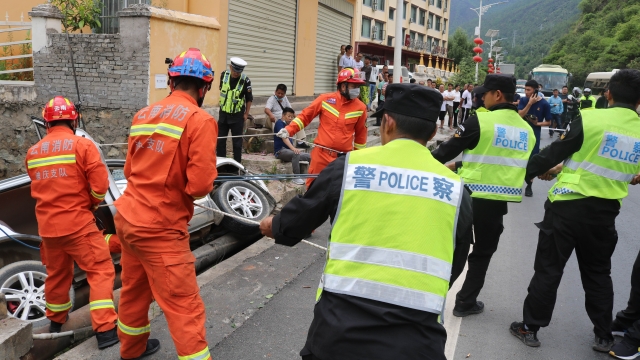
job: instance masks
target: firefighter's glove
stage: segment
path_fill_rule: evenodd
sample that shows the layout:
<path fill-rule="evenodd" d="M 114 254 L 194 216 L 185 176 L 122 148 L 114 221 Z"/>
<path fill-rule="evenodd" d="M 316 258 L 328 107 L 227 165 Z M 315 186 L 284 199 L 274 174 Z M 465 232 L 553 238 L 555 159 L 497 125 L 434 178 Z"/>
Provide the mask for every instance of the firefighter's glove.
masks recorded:
<path fill-rule="evenodd" d="M 282 129 L 275 135 L 283 139 L 286 139 L 290 137 L 290 135 L 286 128 L 284 128 Z"/>

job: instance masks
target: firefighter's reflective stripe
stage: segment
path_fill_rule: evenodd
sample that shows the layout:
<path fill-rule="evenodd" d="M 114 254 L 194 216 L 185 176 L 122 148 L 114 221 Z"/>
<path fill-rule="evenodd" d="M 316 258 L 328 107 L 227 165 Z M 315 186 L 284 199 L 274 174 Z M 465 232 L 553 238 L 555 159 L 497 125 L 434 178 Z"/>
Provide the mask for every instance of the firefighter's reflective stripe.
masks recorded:
<path fill-rule="evenodd" d="M 184 129 L 177 126 L 172 125 L 165 123 L 160 123 L 158 124 L 153 124 L 135 125 L 131 127 L 130 136 L 151 135 L 155 133 L 160 134 L 171 137 L 176 139 L 180 139 Z"/>
<path fill-rule="evenodd" d="M 106 194 L 106 193 L 103 194 L 97 193 L 93 190 L 91 190 L 91 195 L 95 198 L 99 200 L 103 200 L 105 198 Z"/>
<path fill-rule="evenodd" d="M 108 245 L 109 243 L 109 241 L 113 234 L 108 234 L 105 236 L 105 240 Z"/>
<path fill-rule="evenodd" d="M 207 347 L 201 351 L 198 352 L 190 355 L 182 356 L 178 356 L 178 360 L 205 360 L 210 358 L 210 355 L 209 348 Z"/>
<path fill-rule="evenodd" d="M 365 112 L 361 111 L 354 111 L 356 112 L 352 112 L 346 113 L 345 118 L 345 119 L 356 118 L 360 117 Z"/>
<path fill-rule="evenodd" d="M 27 164 L 29 169 L 45 166 L 55 165 L 62 164 L 72 164 L 76 163 L 76 159 L 75 154 L 71 154 L 67 155 L 61 155 L 42 158 L 30 160 L 28 160 Z"/>
<path fill-rule="evenodd" d="M 564 166 L 565 166 L 575 171 L 581 168 L 585 170 L 600 176 L 613 180 L 617 181 L 630 182 L 636 176 L 632 174 L 628 174 L 614 170 L 605 168 L 603 167 L 587 161 L 578 162 L 570 159 L 565 161 Z"/>
<path fill-rule="evenodd" d="M 156 124 L 144 124 L 142 125 L 135 125 L 131 126 L 130 132 L 130 136 L 152 135 L 154 132 L 156 128 Z"/>
<path fill-rule="evenodd" d="M 496 156 L 480 155 L 463 154 L 462 161 L 497 165 L 501 165 L 522 168 L 526 168 L 528 161 L 523 159 L 517 159 L 513 158 Z"/>
<path fill-rule="evenodd" d="M 445 297 L 429 292 L 358 278 L 334 275 L 325 273 L 323 276 L 324 280 L 324 289 L 332 292 L 358 296 L 414 309 L 440 314 L 444 307 Z"/>
<path fill-rule="evenodd" d="M 387 266 L 420 272 L 438 277 L 448 281 L 450 278 L 452 265 L 445 261 L 432 256 L 420 254 L 394 249 L 387 249 L 379 247 L 331 242 L 330 249 L 330 258 L 332 259 Z"/>
<path fill-rule="evenodd" d="M 296 117 L 292 122 L 298 126 L 300 130 L 304 129 L 304 124 L 300 119 Z"/>
<path fill-rule="evenodd" d="M 60 312 L 65 311 L 71 309 L 72 305 L 71 301 L 68 302 L 64 304 L 53 304 L 46 302 L 46 308 L 53 312 Z"/>
<path fill-rule="evenodd" d="M 135 336 L 150 332 L 150 324 L 145 325 L 147 326 L 139 327 L 131 327 L 124 324 L 118 319 L 118 329 L 125 334 L 133 336 Z"/>
<path fill-rule="evenodd" d="M 363 144 L 354 143 L 355 150 L 356 149 L 362 149 L 366 148 L 366 144 L 367 143 Z"/>
<path fill-rule="evenodd" d="M 337 117 L 339 117 L 340 114 L 339 111 L 327 103 L 328 102 L 323 101 L 322 103 L 322 107 L 325 111 L 326 110 L 332 114 Z"/>
<path fill-rule="evenodd" d="M 115 309 L 113 301 L 110 299 L 107 299 L 103 300 L 99 300 L 91 301 L 89 305 L 90 305 L 90 311 L 91 311 L 110 308 L 111 309 Z"/>

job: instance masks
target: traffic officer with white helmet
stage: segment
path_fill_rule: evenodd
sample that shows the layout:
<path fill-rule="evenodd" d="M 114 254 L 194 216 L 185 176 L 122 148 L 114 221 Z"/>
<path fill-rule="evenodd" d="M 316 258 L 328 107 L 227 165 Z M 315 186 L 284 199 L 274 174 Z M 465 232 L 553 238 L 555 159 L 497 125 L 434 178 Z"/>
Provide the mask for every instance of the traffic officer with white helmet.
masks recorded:
<path fill-rule="evenodd" d="M 471 200 L 459 177 L 434 159 L 425 145 L 436 133 L 436 123 L 443 98 L 437 91 L 415 84 L 392 84 L 387 87 L 381 130 L 382 146 L 350 152 L 329 163 L 305 194 L 291 200 L 278 215 L 264 219 L 260 226 L 263 234 L 274 237 L 277 244 L 292 246 L 330 217 L 332 225 L 325 269 L 318 291 L 313 321 L 301 357 L 306 360 L 352 359 L 387 360 L 431 359 L 444 360 L 445 329 L 437 320 L 443 311 L 446 294 L 451 284 L 463 269 L 471 240 Z"/>
<path fill-rule="evenodd" d="M 450 169 L 459 168 L 458 173 L 472 192 L 475 242 L 468 261 L 468 270 L 464 284 L 456 296 L 456 304 L 453 310 L 455 316 L 462 317 L 483 312 L 485 304 L 476 300 L 484 284 L 486 274 L 492 255 L 497 249 L 500 236 L 503 231 L 503 216 L 507 214 L 507 202 L 522 202 L 522 187 L 524 182 L 526 165 L 535 143 L 535 135 L 528 123 L 521 118 L 512 102 L 516 87 L 516 80 L 512 75 L 496 74 L 487 76 L 484 84 L 474 89 L 475 93 L 481 95 L 487 110 L 478 112 L 466 120 L 459 128 L 452 139 L 442 144 L 433 152 L 433 156 L 443 163 L 453 159 L 463 152 L 462 162 L 449 164 Z"/>
<path fill-rule="evenodd" d="M 580 99 L 580 109 L 585 110 L 595 109 L 597 100 L 596 99 L 592 94 L 592 90 L 589 88 L 585 88 L 584 90 L 584 94 Z"/>
<path fill-rule="evenodd" d="M 609 108 L 586 111 L 569 125 L 559 141 L 554 142 L 528 162 L 526 178 L 530 180 L 537 176 L 549 181 L 557 174 L 557 183 L 550 189 L 543 221 L 535 225 L 540 229 L 534 265 L 535 272 L 528 287 L 528 295 L 524 301 L 522 322 L 513 322 L 510 327 L 511 333 L 529 346 L 536 347 L 541 345 L 536 335 L 539 328 L 550 324 L 558 290 L 566 263 L 575 249 L 585 295 L 585 308 L 594 326 L 595 340 L 592 349 L 601 352 L 608 352 L 613 342 L 612 331 L 613 289 L 611 277 L 611 260 L 618 238 L 615 225 L 621 202 L 628 194 L 628 185 L 640 171 L 640 122 L 636 109 L 640 104 L 640 71 L 627 69 L 616 73 L 610 78 Z"/>
<path fill-rule="evenodd" d="M 229 69 L 222 72 L 220 78 L 220 94 L 219 103 L 220 109 L 218 122 L 219 136 L 224 137 L 217 140 L 217 148 L 216 153 L 218 157 L 226 157 L 226 146 L 228 133 L 231 131 L 232 136 L 243 135 L 244 125 L 249 115 L 253 99 L 251 81 L 243 72 L 248 63 L 239 57 L 231 57 L 230 62 Z M 237 162 L 241 162 L 242 146 L 243 139 L 240 137 L 232 138 L 233 156 Z"/>

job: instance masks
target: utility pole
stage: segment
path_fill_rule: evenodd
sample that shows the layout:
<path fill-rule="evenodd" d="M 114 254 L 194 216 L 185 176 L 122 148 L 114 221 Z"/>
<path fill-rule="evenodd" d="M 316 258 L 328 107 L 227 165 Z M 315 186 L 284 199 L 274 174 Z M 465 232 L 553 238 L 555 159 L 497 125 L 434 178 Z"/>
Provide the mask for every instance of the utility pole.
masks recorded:
<path fill-rule="evenodd" d="M 404 0 L 397 0 L 395 21 L 396 25 L 395 34 L 395 38 L 396 40 L 394 48 L 394 62 L 393 83 L 400 83 L 400 78 L 402 73 L 401 68 L 402 65 L 401 60 L 402 48 L 404 41 L 402 34 L 402 24 L 404 5 Z"/>
<path fill-rule="evenodd" d="M 478 37 L 480 37 L 481 25 L 482 15 L 491 7 L 495 5 L 505 3 L 509 1 L 502 1 L 482 6 L 482 0 L 480 0 L 480 4 L 479 8 L 470 8 L 475 12 L 476 12 L 479 18 L 479 22 L 475 34 Z M 475 80 L 477 83 L 478 79 L 479 63 L 476 63 Z M 400 3 L 400 1 L 397 2 Z M 394 79 L 395 81 L 395 76 Z"/>

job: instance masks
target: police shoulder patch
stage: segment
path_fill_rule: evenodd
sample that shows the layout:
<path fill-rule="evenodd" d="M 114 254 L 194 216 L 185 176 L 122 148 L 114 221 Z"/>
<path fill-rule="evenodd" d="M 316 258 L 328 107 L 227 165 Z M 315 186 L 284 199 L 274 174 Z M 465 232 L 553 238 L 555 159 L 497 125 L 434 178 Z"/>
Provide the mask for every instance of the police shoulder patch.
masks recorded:
<path fill-rule="evenodd" d="M 336 102 L 336 99 L 334 98 L 328 98 L 327 97 L 326 102 L 330 104 L 334 104 L 335 106 Z"/>

